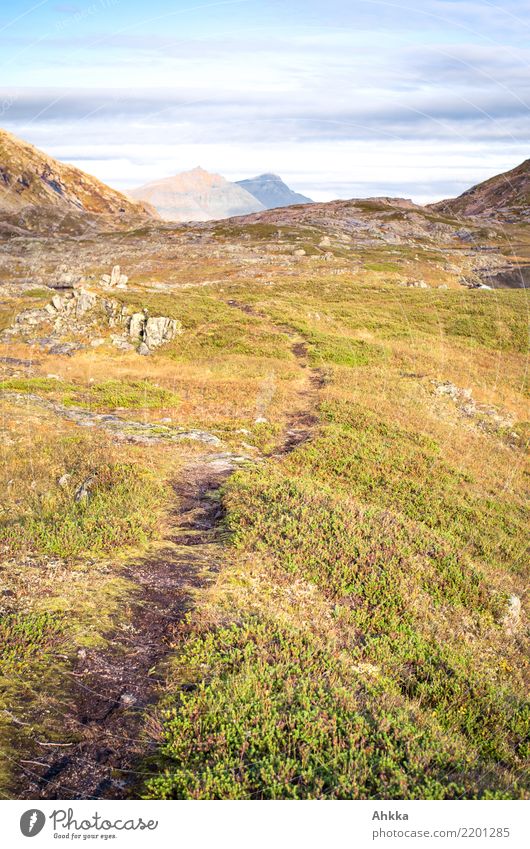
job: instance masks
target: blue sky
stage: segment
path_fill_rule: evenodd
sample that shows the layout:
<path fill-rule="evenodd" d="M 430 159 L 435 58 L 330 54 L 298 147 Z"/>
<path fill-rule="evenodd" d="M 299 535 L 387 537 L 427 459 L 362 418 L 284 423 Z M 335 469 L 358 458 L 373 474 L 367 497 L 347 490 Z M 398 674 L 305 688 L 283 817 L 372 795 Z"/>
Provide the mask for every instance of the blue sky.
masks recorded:
<path fill-rule="evenodd" d="M 460 193 L 471 184 L 513 166 L 530 156 L 530 16 L 527 0 L 405 0 L 399 3 L 380 0 L 221 0 L 212 3 L 195 0 L 82 0 L 62 3 L 51 0 L 2 0 L 0 15 L 0 125 L 121 189 L 200 165 L 235 180 L 266 171 L 278 172 L 295 188 L 317 199 L 388 194 L 412 197 L 421 202 Z"/>

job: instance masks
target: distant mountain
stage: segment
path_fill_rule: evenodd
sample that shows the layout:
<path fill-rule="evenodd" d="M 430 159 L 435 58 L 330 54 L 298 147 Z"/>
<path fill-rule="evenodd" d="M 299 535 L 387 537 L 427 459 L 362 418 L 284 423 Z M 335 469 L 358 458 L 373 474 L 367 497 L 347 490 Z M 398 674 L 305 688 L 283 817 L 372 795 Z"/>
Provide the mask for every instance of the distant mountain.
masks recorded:
<path fill-rule="evenodd" d="M 264 205 L 239 185 L 229 182 L 219 175 L 210 173 L 199 167 L 189 171 L 150 183 L 129 192 L 130 196 L 138 200 L 145 201 L 155 207 L 162 218 L 166 220 L 187 221 L 206 221 L 253 213 L 265 209 Z"/>
<path fill-rule="evenodd" d="M 0 129 L 0 214 L 3 220 L 14 222 L 12 226 L 33 230 L 52 229 L 67 229 L 78 232 L 88 225 L 118 225 L 158 217 L 154 210 L 148 210 L 143 204 L 135 202 L 91 176 L 72 166 L 59 162 L 28 143 Z"/>
<path fill-rule="evenodd" d="M 429 206 L 437 211 L 454 216 L 474 216 L 507 222 L 530 221 L 530 158 L 517 167 L 507 172 L 495 176 L 486 181 L 474 186 L 455 199 L 444 200 Z"/>
<path fill-rule="evenodd" d="M 235 184 L 240 186 L 256 198 L 266 209 L 270 209 L 301 204 L 314 203 L 311 199 L 301 194 L 292 191 L 282 180 L 279 176 L 271 173 L 266 173 L 259 176 L 239 181 Z"/>

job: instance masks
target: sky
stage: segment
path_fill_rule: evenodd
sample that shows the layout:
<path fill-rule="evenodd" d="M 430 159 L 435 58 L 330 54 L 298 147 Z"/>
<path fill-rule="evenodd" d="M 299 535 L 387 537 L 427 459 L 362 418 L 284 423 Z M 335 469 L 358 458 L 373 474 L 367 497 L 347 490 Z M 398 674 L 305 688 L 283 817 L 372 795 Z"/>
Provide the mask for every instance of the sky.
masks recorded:
<path fill-rule="evenodd" d="M 530 3 L 526 0 L 295 0 L 83 0 L 61 3 L 50 0 L 2 0 L 0 7 L 0 125 L 63 161 L 70 162 L 122 191 L 199 165 L 234 181 L 265 172 L 277 172 L 295 189 L 317 200 L 388 195 L 412 198 L 420 203 L 457 195 L 473 184 L 515 166 L 530 156 Z"/>

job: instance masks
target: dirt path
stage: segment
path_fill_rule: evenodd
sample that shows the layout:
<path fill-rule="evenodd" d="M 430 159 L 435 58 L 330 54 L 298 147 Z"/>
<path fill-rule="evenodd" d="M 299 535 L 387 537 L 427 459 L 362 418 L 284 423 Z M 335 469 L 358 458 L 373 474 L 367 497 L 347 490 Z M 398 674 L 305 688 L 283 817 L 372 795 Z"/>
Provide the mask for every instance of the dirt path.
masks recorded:
<path fill-rule="evenodd" d="M 137 590 L 129 609 L 103 649 L 81 651 L 65 685 L 70 701 L 64 720 L 65 738 L 79 740 L 71 746 L 48 746 L 36 755 L 20 777 L 19 798 L 78 799 L 127 797 L 137 779 L 135 765 L 146 752 L 146 745 L 141 736 L 146 707 L 160 698 L 164 681 L 154 672 L 171 650 L 169 640 L 173 627 L 193 605 L 194 594 L 214 580 L 225 556 L 223 514 L 218 492 L 229 476 L 246 458 L 227 453 L 200 455 L 183 472 L 181 479 L 174 484 L 174 504 L 163 540 L 147 552 L 143 559 L 136 559 L 126 567 L 124 576 L 136 584 Z M 319 390 L 325 380 L 320 372 L 309 368 L 306 346 L 302 340 L 294 339 L 292 348 L 301 369 L 305 370 L 304 388 L 299 393 L 300 403 L 289 419 L 281 442 L 274 456 L 281 456 L 310 438 L 316 423 L 316 408 Z"/>

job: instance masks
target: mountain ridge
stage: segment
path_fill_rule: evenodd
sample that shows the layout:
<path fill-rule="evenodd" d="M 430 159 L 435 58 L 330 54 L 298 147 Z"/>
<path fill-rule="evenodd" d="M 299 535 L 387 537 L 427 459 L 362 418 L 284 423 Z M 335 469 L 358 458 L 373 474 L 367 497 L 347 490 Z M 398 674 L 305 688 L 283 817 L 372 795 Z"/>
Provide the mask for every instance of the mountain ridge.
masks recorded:
<path fill-rule="evenodd" d="M 469 188 L 458 197 L 444 200 L 428 205 L 428 208 L 453 215 L 471 216 L 502 221 L 509 223 L 524 221 L 530 221 L 530 159 L 527 159 L 513 169 L 494 176 Z"/>
<path fill-rule="evenodd" d="M 203 221 L 219 219 L 258 212 L 265 208 L 256 198 L 237 185 L 228 181 L 219 174 L 209 172 L 199 167 L 170 177 L 159 179 L 129 191 L 129 197 L 147 202 L 154 206 L 164 220 L 183 221 Z"/>
<path fill-rule="evenodd" d="M 294 191 L 277 175 L 273 173 L 267 172 L 252 178 L 241 180 L 236 183 L 255 197 L 268 209 L 279 208 L 279 207 L 313 203 L 312 199 Z"/>
<path fill-rule="evenodd" d="M 71 165 L 58 161 L 33 145 L 0 128 L 0 213 L 31 229 L 40 225 L 60 225 L 62 219 L 68 226 L 82 219 L 93 224 L 122 222 L 127 223 L 140 219 L 157 219 L 157 213 L 143 204 L 134 201 L 90 175 Z"/>

